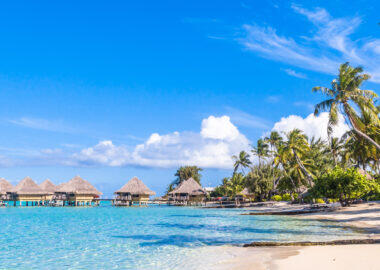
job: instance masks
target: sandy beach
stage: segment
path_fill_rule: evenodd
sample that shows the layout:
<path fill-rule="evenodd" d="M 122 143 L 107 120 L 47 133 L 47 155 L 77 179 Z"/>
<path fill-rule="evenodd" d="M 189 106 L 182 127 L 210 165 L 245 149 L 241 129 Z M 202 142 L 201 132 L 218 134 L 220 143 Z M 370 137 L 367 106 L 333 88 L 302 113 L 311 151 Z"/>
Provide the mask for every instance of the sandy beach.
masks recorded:
<path fill-rule="evenodd" d="M 278 247 L 251 247 L 245 248 L 235 247 L 231 247 L 230 251 L 234 256 L 233 258 L 222 262 L 215 268 L 226 269 L 285 270 L 288 269 L 313 269 L 318 270 L 323 269 L 327 270 L 352 269 L 379 269 L 380 261 L 380 244 L 364 244 L 362 245 L 311 246 L 303 247 L 298 246 Z M 363 230 L 363 238 L 380 238 L 380 202 L 373 202 L 355 205 L 332 212 L 319 213 L 300 215 L 294 218 L 315 219 L 327 221 L 338 221 L 344 226 L 356 227 Z M 292 205 L 287 207 L 282 204 L 281 209 L 292 209 Z M 265 211 L 272 211 L 274 207 L 266 207 Z"/>

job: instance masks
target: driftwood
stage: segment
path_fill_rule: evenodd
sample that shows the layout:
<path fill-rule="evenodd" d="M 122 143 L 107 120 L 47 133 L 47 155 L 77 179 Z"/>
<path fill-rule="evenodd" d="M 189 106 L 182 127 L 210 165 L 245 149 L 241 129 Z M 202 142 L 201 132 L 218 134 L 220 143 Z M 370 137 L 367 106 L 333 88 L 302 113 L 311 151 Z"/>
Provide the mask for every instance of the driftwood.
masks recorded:
<path fill-rule="evenodd" d="M 286 246 L 314 246 L 335 245 L 342 245 L 363 244 L 380 244 L 380 239 L 353 239 L 349 240 L 336 240 L 332 241 L 312 242 L 308 241 L 298 242 L 253 242 L 249 244 L 244 244 L 243 247 L 265 247 Z"/>

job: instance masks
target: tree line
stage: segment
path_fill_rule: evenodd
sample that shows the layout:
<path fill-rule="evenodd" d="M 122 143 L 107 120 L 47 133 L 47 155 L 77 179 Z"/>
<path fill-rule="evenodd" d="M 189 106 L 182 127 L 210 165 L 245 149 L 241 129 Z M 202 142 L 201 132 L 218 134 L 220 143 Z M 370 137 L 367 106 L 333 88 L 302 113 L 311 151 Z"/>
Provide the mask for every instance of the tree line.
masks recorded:
<path fill-rule="evenodd" d="M 371 77 L 363 72 L 362 67 L 353 67 L 344 62 L 339 68 L 339 72 L 336 79 L 331 82 L 331 87 L 313 87 L 312 92 L 320 92 L 327 98 L 316 105 L 314 113 L 317 117 L 323 111 L 328 111 L 327 141 L 320 138 L 309 138 L 301 129 L 295 129 L 287 133 L 271 132 L 267 137 L 259 139 L 249 152 L 242 151 L 237 155 L 232 156 L 234 163 L 234 169 L 232 175 L 223 179 L 221 183 L 210 196 L 224 196 L 233 197 L 239 194 L 245 187 L 254 195 L 256 200 L 260 201 L 283 197 L 292 200 L 339 200 L 343 205 L 347 205 L 359 198 L 380 200 L 380 127 L 378 97 L 374 91 L 361 89 L 363 83 Z M 170 190 L 188 176 L 200 182 L 200 173 L 201 169 L 195 166 L 188 166 L 179 168 L 176 174 L 177 178 L 167 189 Z M 339 115 L 343 116 L 350 129 L 341 138 L 333 137 L 333 132 L 339 122 Z M 252 157 L 257 157 L 257 163 L 253 164 Z"/>

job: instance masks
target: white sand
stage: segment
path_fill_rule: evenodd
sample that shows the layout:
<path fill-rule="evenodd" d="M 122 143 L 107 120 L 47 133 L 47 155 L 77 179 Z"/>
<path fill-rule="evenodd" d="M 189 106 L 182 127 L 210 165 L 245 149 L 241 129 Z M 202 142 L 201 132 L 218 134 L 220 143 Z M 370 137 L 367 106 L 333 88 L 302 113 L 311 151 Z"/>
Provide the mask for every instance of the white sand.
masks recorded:
<path fill-rule="evenodd" d="M 296 216 L 302 218 L 324 220 L 336 221 L 346 225 L 352 226 L 364 229 L 372 233 L 376 234 L 380 234 L 380 202 L 372 202 L 370 203 L 365 203 L 361 204 L 353 205 L 349 207 L 345 207 L 333 212 L 321 213 L 307 214 Z"/>
<path fill-rule="evenodd" d="M 375 244 L 371 245 L 340 245 L 336 246 L 280 247 L 252 247 L 248 248 L 234 247 L 230 247 L 230 253 L 234 257 L 218 263 L 213 269 L 226 269 L 278 270 L 295 270 L 299 269 L 318 270 L 380 270 L 380 244 Z M 368 231 L 367 238 L 380 238 L 380 202 L 355 205 L 333 212 L 309 214 L 294 216 L 296 218 L 302 218 L 323 220 L 336 221 L 349 226 L 359 227 Z M 292 207 L 281 204 L 281 208 Z M 270 206 L 266 211 L 273 211 Z"/>
<path fill-rule="evenodd" d="M 318 270 L 352 270 L 356 269 L 365 270 L 380 270 L 380 245 L 357 245 L 335 246 L 320 246 L 304 247 L 299 249 L 299 254 L 295 256 L 291 256 L 284 259 L 276 259 L 270 267 L 266 269 L 286 270 L 290 269 L 295 270 L 299 269 Z"/>

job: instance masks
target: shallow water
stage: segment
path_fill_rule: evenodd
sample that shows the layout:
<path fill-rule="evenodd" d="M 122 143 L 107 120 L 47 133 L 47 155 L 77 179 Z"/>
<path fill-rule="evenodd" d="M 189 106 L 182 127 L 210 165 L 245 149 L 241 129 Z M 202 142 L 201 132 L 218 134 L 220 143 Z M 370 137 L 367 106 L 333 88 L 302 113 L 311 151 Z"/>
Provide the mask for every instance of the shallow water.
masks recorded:
<path fill-rule="evenodd" d="M 153 206 L 138 208 L 118 208 L 105 205 L 98 207 L 81 208 L 67 207 L 14 207 L 0 208 L 0 269 L 93 269 L 208 269 L 216 262 L 226 258 L 229 254 L 214 246 L 237 245 L 254 241 L 276 241 L 329 240 L 357 236 L 358 232 L 335 224 L 318 221 L 300 220 L 290 217 L 240 215 L 245 210 L 235 209 L 202 209 L 186 207 Z"/>

